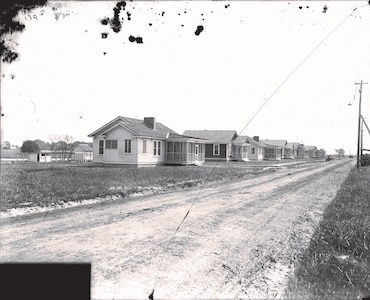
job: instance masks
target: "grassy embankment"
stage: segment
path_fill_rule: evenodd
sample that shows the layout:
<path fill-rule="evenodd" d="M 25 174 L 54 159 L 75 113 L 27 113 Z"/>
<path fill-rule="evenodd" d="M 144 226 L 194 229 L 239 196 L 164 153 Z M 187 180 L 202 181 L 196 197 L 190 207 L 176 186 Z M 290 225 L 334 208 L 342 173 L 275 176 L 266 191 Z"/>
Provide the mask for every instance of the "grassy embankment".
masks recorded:
<path fill-rule="evenodd" d="M 13 164 L 1 164 L 0 197 L 0 211 L 21 206 L 46 206 L 55 205 L 61 202 L 75 201 L 113 195 L 127 197 L 135 193 L 146 191 L 154 192 L 165 191 L 200 185 L 204 182 L 214 182 L 245 177 L 260 172 L 262 168 L 247 168 L 242 164 L 227 165 L 222 163 L 213 168 L 214 164 L 198 167 L 194 166 L 184 167 L 125 168 L 117 167 L 107 168 L 90 165 L 57 164 L 15 163 Z"/>
<path fill-rule="evenodd" d="M 297 264 L 294 277 L 290 280 L 286 296 L 291 299 L 360 299 L 370 296 L 370 167 L 363 167 L 360 172 L 354 168 L 338 192 L 336 197 L 326 209 L 319 227 L 314 234 L 308 247 Z"/>

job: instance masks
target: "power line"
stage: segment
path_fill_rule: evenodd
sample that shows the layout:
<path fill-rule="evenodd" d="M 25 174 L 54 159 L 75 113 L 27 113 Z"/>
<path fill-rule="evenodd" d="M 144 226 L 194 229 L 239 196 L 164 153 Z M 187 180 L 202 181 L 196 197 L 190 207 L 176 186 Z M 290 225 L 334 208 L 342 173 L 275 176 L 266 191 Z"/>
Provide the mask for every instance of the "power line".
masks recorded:
<path fill-rule="evenodd" d="M 368 5 L 364 5 L 353 9 L 350 14 L 349 14 L 328 34 L 314 47 L 312 51 L 307 54 L 304 58 L 291 72 L 273 92 L 263 103 L 257 111 L 252 117 L 246 124 L 240 132 L 239 135 L 243 134 L 242 133 L 247 127 L 254 119 L 263 108 L 281 88 L 290 78 L 306 61 L 334 32 L 358 9 Z M 152 300 L 154 299 L 154 293 L 156 285 L 158 278 L 159 272 L 161 268 L 168 249 L 175 236 L 184 222 L 188 216 L 196 200 L 197 200 L 205 185 L 206 181 L 205 180 L 197 194 L 194 198 L 188 210 L 171 237 L 165 248 L 159 267 L 158 267 L 152 291 L 148 298 Z M 207 178 L 208 179 L 218 164 L 220 160 L 218 160 L 215 165 L 211 170 Z M 230 144 L 232 141 L 230 139 Z"/>
<path fill-rule="evenodd" d="M 282 82 L 273 92 L 263 103 L 260 107 L 252 117 L 246 124 L 240 132 L 239 135 L 243 134 L 242 133 L 247 127 L 254 119 L 263 108 L 271 99 L 282 87 L 290 78 L 306 61 L 330 36 L 351 16 L 353 12 L 354 12 L 359 8 L 360 8 L 364 7 L 369 5 L 363 5 L 363 6 L 355 8 L 331 31 L 312 49 L 303 59 L 291 72 Z"/>
<path fill-rule="evenodd" d="M 159 272 L 161 269 L 168 249 L 180 228 L 183 224 L 185 220 L 188 216 L 191 210 L 202 191 L 206 183 L 217 166 L 221 159 L 218 159 L 213 167 L 207 177 L 204 181 L 195 197 L 194 198 L 188 210 L 169 240 L 164 250 L 164 252 L 158 268 L 153 287 L 152 291 L 149 296 L 148 298 L 152 300 L 154 299 L 154 293 L 157 281 L 159 276 Z"/>

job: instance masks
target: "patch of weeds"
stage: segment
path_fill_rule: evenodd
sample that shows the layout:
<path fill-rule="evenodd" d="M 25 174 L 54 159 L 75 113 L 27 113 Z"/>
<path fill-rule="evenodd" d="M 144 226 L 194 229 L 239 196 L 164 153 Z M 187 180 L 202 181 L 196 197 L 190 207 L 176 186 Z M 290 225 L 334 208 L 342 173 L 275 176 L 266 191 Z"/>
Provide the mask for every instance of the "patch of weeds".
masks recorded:
<path fill-rule="evenodd" d="M 370 167 L 359 170 L 353 169 L 333 200 L 326 209 L 319 227 L 314 234 L 308 247 L 297 264 L 295 275 L 290 280 L 287 291 L 287 298 L 324 298 L 347 299 L 359 299 L 370 296 L 370 177 Z"/>
<path fill-rule="evenodd" d="M 116 196 L 127 197 L 132 194 L 151 189 L 156 192 L 195 187 L 204 184 L 254 176 L 253 172 L 248 169 L 246 164 L 219 163 L 216 168 L 214 164 L 207 164 L 203 166 L 183 166 L 179 167 L 167 166 L 162 166 L 150 168 L 137 168 L 105 167 L 94 165 L 80 165 L 49 163 L 51 164 L 29 163 L 2 164 L 0 175 L 0 211 L 18 207 L 24 202 L 31 202 L 33 206 L 48 206 L 59 201 L 79 201 L 87 199 L 102 198 L 109 196 Z"/>

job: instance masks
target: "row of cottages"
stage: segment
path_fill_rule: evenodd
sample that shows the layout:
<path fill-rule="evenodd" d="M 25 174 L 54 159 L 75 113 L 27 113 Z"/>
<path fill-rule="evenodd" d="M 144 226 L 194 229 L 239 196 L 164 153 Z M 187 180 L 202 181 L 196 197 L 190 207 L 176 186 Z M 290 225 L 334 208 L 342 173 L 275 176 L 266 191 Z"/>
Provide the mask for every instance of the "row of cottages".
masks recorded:
<path fill-rule="evenodd" d="M 138 119 L 119 116 L 90 134 L 88 136 L 93 138 L 93 159 L 94 163 L 107 164 L 119 164 L 129 166 L 177 165 L 182 165 L 203 164 L 205 160 L 205 153 L 206 149 L 205 144 L 206 140 L 188 135 L 181 135 L 157 121 L 154 117 L 146 117 L 142 120 Z"/>
<path fill-rule="evenodd" d="M 325 152 L 313 146 L 307 146 L 297 143 L 290 143 L 285 140 L 259 140 L 258 136 L 251 137 L 247 136 L 238 136 L 236 130 L 187 130 L 181 135 L 160 123 L 153 117 L 145 117 L 143 120 L 119 116 L 90 134 L 88 136 L 93 138 L 93 162 L 103 164 L 118 164 L 132 166 L 175 165 L 192 165 L 202 164 L 206 161 L 228 161 L 271 160 L 292 159 L 314 157 L 325 157 Z"/>
<path fill-rule="evenodd" d="M 258 136 L 251 137 L 247 136 L 238 136 L 235 130 L 186 130 L 184 134 L 198 137 L 206 140 L 205 161 L 229 161 L 270 160 L 292 159 L 321 158 L 325 157 L 325 151 L 322 149 L 318 150 L 315 146 L 305 146 L 299 143 L 290 143 L 286 140 L 260 140 Z"/>

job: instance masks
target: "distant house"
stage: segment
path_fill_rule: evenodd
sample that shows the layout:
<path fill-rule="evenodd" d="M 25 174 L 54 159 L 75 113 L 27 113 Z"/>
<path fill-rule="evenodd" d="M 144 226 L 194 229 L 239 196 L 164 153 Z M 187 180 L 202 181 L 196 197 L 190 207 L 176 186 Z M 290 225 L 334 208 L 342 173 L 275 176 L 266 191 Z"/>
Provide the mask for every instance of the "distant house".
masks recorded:
<path fill-rule="evenodd" d="M 323 149 L 318 149 L 314 152 L 316 152 L 316 158 L 325 158 L 326 154 L 326 151 Z"/>
<path fill-rule="evenodd" d="M 76 162 L 89 162 L 93 161 L 93 148 L 89 144 L 83 143 L 79 143 L 72 148 L 72 160 L 74 160 Z"/>
<path fill-rule="evenodd" d="M 232 143 L 232 148 L 231 159 L 236 161 L 263 160 L 263 155 L 264 145 L 259 142 L 259 137 L 256 136 L 252 138 L 248 136 L 237 136 Z"/>
<path fill-rule="evenodd" d="M 317 148 L 316 146 L 305 146 L 305 148 L 307 152 L 307 156 L 310 158 L 316 158 L 317 150 L 316 152 Z"/>
<path fill-rule="evenodd" d="M 248 147 L 249 145 L 247 136 L 238 136 L 233 140 L 232 144 L 231 155 L 231 160 L 236 161 L 249 161 L 248 154 Z"/>
<path fill-rule="evenodd" d="M 287 159 L 296 159 L 298 154 L 297 151 L 298 151 L 299 143 L 293 142 L 287 142 L 286 147 L 285 145 L 284 158 Z"/>
<path fill-rule="evenodd" d="M 47 150 L 41 150 L 40 152 L 36 153 L 29 153 L 28 157 L 28 161 L 31 162 L 42 162 L 46 163 L 47 162 L 51 162 L 52 152 L 53 151 Z"/>
<path fill-rule="evenodd" d="M 302 159 L 308 158 L 308 151 L 304 145 L 305 144 L 299 144 L 297 150 L 297 158 Z"/>
<path fill-rule="evenodd" d="M 160 123 L 153 117 L 147 117 L 142 120 L 119 116 L 88 135 L 93 138 L 93 162 L 103 164 L 115 164 L 129 166 L 152 166 L 169 164 L 176 165 L 203 164 L 205 159 L 205 140 L 195 137 L 180 135 L 171 129 Z"/>
<path fill-rule="evenodd" d="M 264 159 L 267 160 L 280 160 L 284 158 L 285 149 L 287 144 L 287 140 L 274 140 L 264 139 L 266 140 L 261 140 L 261 142 L 264 146 Z"/>
<path fill-rule="evenodd" d="M 231 160 L 232 156 L 231 154 L 232 150 L 232 142 L 237 138 L 237 132 L 234 130 L 186 130 L 183 135 L 195 137 L 206 140 L 205 149 L 205 161 L 227 161 Z"/>
<path fill-rule="evenodd" d="M 248 156 L 250 160 L 263 160 L 264 158 L 264 144 L 259 141 L 259 137 L 258 136 L 254 136 L 253 138 L 248 137 L 248 142 L 250 145 L 248 148 Z"/>
<path fill-rule="evenodd" d="M 11 148 L 11 145 L 9 141 L 4 141 L 1 145 L 1 149 L 8 150 L 12 149 Z"/>

